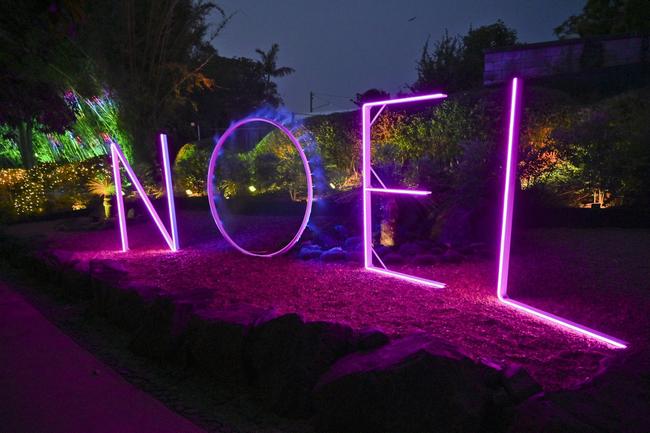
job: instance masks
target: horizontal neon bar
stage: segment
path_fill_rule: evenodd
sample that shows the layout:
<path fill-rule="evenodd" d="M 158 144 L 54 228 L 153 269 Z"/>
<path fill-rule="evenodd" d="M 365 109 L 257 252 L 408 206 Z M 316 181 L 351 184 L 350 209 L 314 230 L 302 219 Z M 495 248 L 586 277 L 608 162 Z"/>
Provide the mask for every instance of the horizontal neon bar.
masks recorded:
<path fill-rule="evenodd" d="M 398 194 L 416 195 L 421 196 L 425 196 L 433 193 L 430 191 L 415 190 L 403 189 L 378 188 L 366 188 L 367 191 L 375 192 L 379 193 Z"/>
<path fill-rule="evenodd" d="M 420 284 L 439 289 L 445 288 L 446 284 L 435 281 L 417 277 L 393 271 L 383 269 L 372 266 L 366 266 L 366 270 L 389 276 L 407 281 L 413 283 Z"/>
<path fill-rule="evenodd" d="M 442 93 L 438 93 L 434 94 L 424 95 L 387 100 L 364 103 L 362 107 L 369 107 L 385 105 L 390 105 L 406 103 L 413 102 L 424 101 L 438 99 L 442 99 L 447 97 L 447 95 Z"/>
<path fill-rule="evenodd" d="M 500 298 L 501 302 L 540 318 L 551 322 L 562 327 L 567 328 L 576 332 L 598 340 L 619 349 L 627 349 L 628 343 L 622 340 L 612 337 L 608 335 L 552 314 L 535 308 L 523 303 L 507 298 Z"/>

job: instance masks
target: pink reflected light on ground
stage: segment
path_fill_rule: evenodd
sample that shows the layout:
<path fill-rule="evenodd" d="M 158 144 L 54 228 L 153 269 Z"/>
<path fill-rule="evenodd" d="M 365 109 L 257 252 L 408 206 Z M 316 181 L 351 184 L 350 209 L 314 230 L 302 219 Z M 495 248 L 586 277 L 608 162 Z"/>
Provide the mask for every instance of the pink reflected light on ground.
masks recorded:
<path fill-rule="evenodd" d="M 628 343 L 624 341 L 571 321 L 533 307 L 521 302 L 509 298 L 507 294 L 513 212 L 517 154 L 519 142 L 519 127 L 521 111 L 521 79 L 513 78 L 511 86 L 509 123 L 508 128 L 502 217 L 500 239 L 497 288 L 497 296 L 500 302 L 554 324 L 600 341 L 616 348 L 627 348 Z"/>
<path fill-rule="evenodd" d="M 383 275 L 434 288 L 444 288 L 445 284 L 440 282 L 389 270 L 374 250 L 372 244 L 372 193 L 409 195 L 419 197 L 428 196 L 432 192 L 415 190 L 387 188 L 383 182 L 372 168 L 371 157 L 371 126 L 383 111 L 386 106 L 444 99 L 447 95 L 440 93 L 402 98 L 365 103 L 362 107 L 362 162 L 363 184 L 363 219 L 364 265 L 366 270 Z M 373 174 L 382 187 L 380 188 L 372 187 L 372 178 Z M 382 267 L 375 266 L 373 262 L 373 255 L 378 260 Z M 371 112 L 373 107 L 380 107 L 372 119 Z"/>
<path fill-rule="evenodd" d="M 209 204 L 212 216 L 217 227 L 224 238 L 229 244 L 242 253 L 251 256 L 268 258 L 283 254 L 288 251 L 297 243 L 305 229 L 309 221 L 313 202 L 313 195 L 312 176 L 307 157 L 298 140 L 289 129 L 276 121 L 264 118 L 255 117 L 241 120 L 230 126 L 218 140 L 212 153 L 208 168 L 207 184 L 207 188 Z M 284 246 L 275 252 L 267 253 L 259 253 L 248 250 L 237 244 L 228 233 L 219 214 L 215 203 L 216 195 L 215 196 L 214 180 L 216 163 L 220 152 L 227 139 L 241 126 L 256 122 L 260 122 L 269 124 L 282 131 L 290 140 L 298 152 L 302 162 L 305 173 L 307 186 L 307 200 L 305 212 L 300 226 L 294 237 Z"/>
<path fill-rule="evenodd" d="M 175 210 L 174 197 L 171 176 L 167 139 L 166 134 L 160 134 L 160 142 L 163 161 L 163 172 L 165 184 L 165 189 L 169 210 L 171 230 L 171 235 L 167 230 L 132 168 L 119 145 L 111 140 L 110 145 L 113 169 L 113 174 L 115 186 L 115 193 L 118 211 L 118 217 L 121 240 L 122 251 L 127 252 L 129 248 L 128 236 L 120 170 L 120 162 L 123 166 L 127 174 L 161 234 L 171 251 L 178 251 L 180 247 L 179 242 Z"/>

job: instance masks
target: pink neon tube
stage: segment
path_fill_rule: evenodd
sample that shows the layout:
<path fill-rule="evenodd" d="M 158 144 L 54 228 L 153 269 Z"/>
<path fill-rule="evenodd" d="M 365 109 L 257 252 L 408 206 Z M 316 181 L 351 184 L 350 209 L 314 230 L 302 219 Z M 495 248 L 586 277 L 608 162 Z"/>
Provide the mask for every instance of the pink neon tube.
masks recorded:
<path fill-rule="evenodd" d="M 500 302 L 532 315 L 538 318 L 597 340 L 617 348 L 626 348 L 628 343 L 624 341 L 536 308 L 509 298 L 507 294 L 513 212 L 517 154 L 519 142 L 519 127 L 521 111 L 521 79 L 514 78 L 511 85 L 510 106 L 507 141 L 503 204 L 500 239 L 500 247 L 498 267 L 497 296 Z"/>
<path fill-rule="evenodd" d="M 363 214 L 364 262 L 364 266 L 366 270 L 405 281 L 435 288 L 444 288 L 446 284 L 431 280 L 421 278 L 387 269 L 382 262 L 383 269 L 373 265 L 372 230 L 372 193 L 387 194 L 397 194 L 417 196 L 425 196 L 430 195 L 431 191 L 426 191 L 403 189 L 386 188 L 382 181 L 378 178 L 383 188 L 373 188 L 371 180 L 372 173 L 371 152 L 371 126 L 385 107 L 389 105 L 403 104 L 441 99 L 446 98 L 447 95 L 440 93 L 365 103 L 362 107 L 362 152 Z M 372 119 L 371 111 L 372 107 L 381 107 Z"/>
<path fill-rule="evenodd" d="M 369 188 L 366 190 L 377 193 L 396 194 L 412 195 L 423 196 L 431 195 L 431 191 L 412 190 L 404 189 L 379 188 L 378 188 Z"/>
<path fill-rule="evenodd" d="M 119 225 L 122 244 L 122 251 L 126 252 L 129 248 L 124 202 L 122 190 L 120 171 L 120 162 L 124 167 L 126 172 L 157 227 L 167 244 L 172 251 L 178 251 L 179 248 L 177 226 L 174 205 L 173 191 L 171 179 L 171 171 L 170 167 L 166 136 L 161 133 L 161 149 L 163 157 L 163 173 L 164 173 L 170 216 L 170 224 L 172 228 L 172 235 L 168 232 L 150 200 L 147 195 L 119 145 L 111 140 L 111 151 L 118 212 Z"/>
<path fill-rule="evenodd" d="M 284 253 L 288 251 L 298 242 L 308 223 L 310 217 L 313 201 L 313 195 L 312 176 L 308 160 L 297 138 L 285 127 L 276 121 L 264 118 L 249 118 L 238 121 L 227 129 L 218 140 L 212 153 L 208 168 L 207 185 L 207 189 L 210 209 L 215 223 L 218 229 L 224 238 L 229 244 L 242 253 L 250 256 L 270 258 Z M 270 253 L 258 253 L 247 250 L 236 243 L 228 233 L 220 217 L 215 203 L 216 193 L 214 186 L 214 180 L 216 164 L 220 151 L 228 138 L 234 133 L 236 129 L 242 126 L 254 122 L 261 122 L 269 124 L 281 130 L 290 140 L 298 152 L 302 162 L 305 173 L 307 186 L 307 202 L 305 212 L 300 226 L 296 234 L 287 244 L 277 251 Z"/>

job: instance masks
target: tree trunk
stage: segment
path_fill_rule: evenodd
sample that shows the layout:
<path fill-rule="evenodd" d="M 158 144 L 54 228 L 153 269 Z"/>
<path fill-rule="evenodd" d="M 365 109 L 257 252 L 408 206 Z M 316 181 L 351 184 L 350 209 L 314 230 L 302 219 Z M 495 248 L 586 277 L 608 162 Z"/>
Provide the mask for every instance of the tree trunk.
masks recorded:
<path fill-rule="evenodd" d="M 32 136 L 32 122 L 22 122 L 18 127 L 18 142 L 19 148 L 21 155 L 23 166 L 28 169 L 33 168 L 35 160 Z"/>

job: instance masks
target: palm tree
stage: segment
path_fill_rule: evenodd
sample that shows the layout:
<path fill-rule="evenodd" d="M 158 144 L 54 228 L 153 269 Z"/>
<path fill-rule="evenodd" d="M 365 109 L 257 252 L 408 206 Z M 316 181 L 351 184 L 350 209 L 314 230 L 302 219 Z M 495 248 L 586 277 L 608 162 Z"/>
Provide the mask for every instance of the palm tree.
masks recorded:
<path fill-rule="evenodd" d="M 267 97 L 275 93 L 275 85 L 271 81 L 272 78 L 284 77 L 295 72 L 293 68 L 284 66 L 280 67 L 277 66 L 279 47 L 278 43 L 273 43 L 270 49 L 266 52 L 260 49 L 255 50 L 259 55 L 265 82 Z"/>
<path fill-rule="evenodd" d="M 105 219 L 109 219 L 111 215 L 111 196 L 115 194 L 115 186 L 109 177 L 99 173 L 96 177 L 87 183 L 87 188 L 91 194 L 103 197 L 103 202 Z"/>

